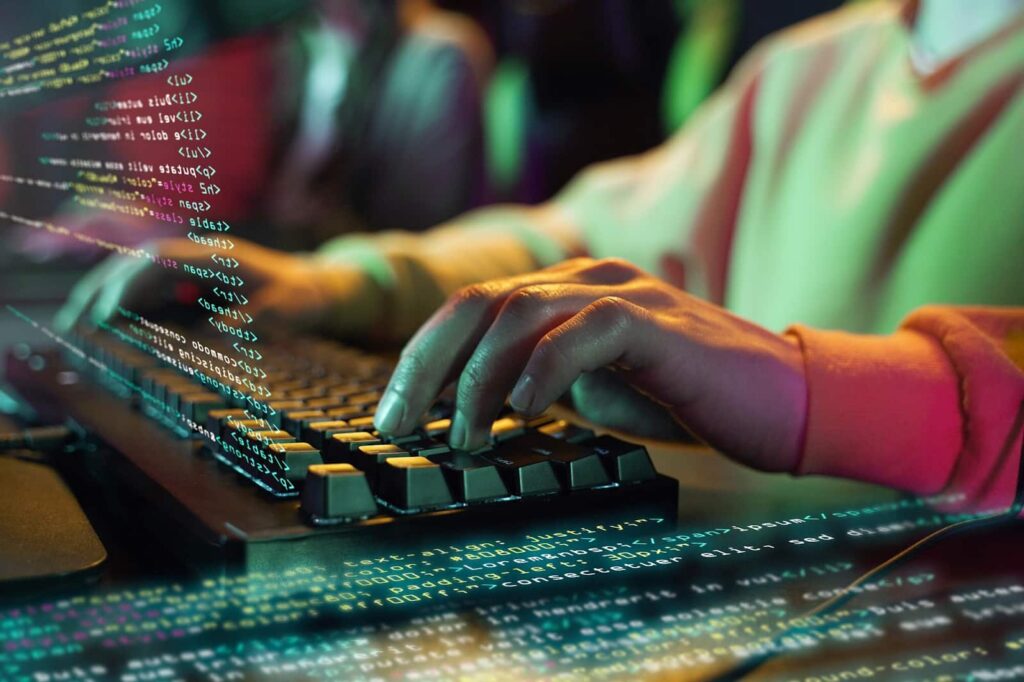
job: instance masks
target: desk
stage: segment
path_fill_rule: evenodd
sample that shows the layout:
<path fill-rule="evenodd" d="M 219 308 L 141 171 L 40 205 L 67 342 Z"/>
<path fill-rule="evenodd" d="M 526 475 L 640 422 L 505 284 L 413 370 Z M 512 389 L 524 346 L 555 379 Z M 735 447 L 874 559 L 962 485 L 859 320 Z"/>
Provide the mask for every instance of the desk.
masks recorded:
<path fill-rule="evenodd" d="M 883 559 L 949 520 L 923 504 L 868 486 L 810 479 L 796 480 L 747 472 L 700 448 L 656 448 L 655 455 L 663 471 L 675 471 L 684 482 L 679 527 L 624 516 L 619 526 L 525 528 L 514 536 L 468 538 L 463 546 L 423 547 L 406 555 L 340 557 L 334 566 L 303 566 L 281 574 L 242 576 L 214 575 L 197 580 L 142 569 L 59 594 L 11 599 L 0 610 L 0 676 L 4 679 L 279 679 L 705 679 L 762 650 L 782 650 L 751 675 L 755 679 L 976 679 L 1024 667 L 1024 545 L 1017 527 L 992 527 L 941 542 L 884 576 L 836 613 L 812 622 L 818 627 L 787 631 L 785 626 Z M 338 610 L 338 597 L 354 589 L 369 594 L 363 607 Z M 118 546 L 111 553 L 132 552 L 131 546 Z M 457 593 L 459 584 L 479 587 Z"/>

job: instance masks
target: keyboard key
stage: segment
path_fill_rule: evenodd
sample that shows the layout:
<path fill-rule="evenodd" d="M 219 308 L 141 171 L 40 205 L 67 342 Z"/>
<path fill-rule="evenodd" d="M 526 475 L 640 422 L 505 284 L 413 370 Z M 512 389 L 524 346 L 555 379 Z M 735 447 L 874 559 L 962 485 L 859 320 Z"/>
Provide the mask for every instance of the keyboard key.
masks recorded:
<path fill-rule="evenodd" d="M 435 455 L 441 455 L 452 452 L 451 446 L 445 442 L 431 438 L 424 438 L 417 436 L 411 439 L 405 438 L 400 438 L 395 441 L 389 441 L 401 446 L 414 455 L 418 455 L 421 457 L 432 457 Z"/>
<path fill-rule="evenodd" d="M 558 419 L 539 426 L 538 431 L 555 438 L 571 443 L 577 444 L 595 437 L 595 433 L 591 429 L 572 424 L 563 419 Z"/>
<path fill-rule="evenodd" d="M 366 410 L 361 407 L 347 405 L 342 407 L 325 410 L 327 415 L 333 419 L 340 419 L 349 420 L 364 417 L 372 417 L 373 413 Z"/>
<path fill-rule="evenodd" d="M 378 390 L 375 390 L 349 395 L 346 400 L 347 405 L 360 406 L 367 408 L 372 405 L 376 405 L 381 398 L 382 392 Z"/>
<path fill-rule="evenodd" d="M 251 431 L 264 431 L 273 429 L 273 425 L 268 421 L 264 419 L 254 419 L 250 418 L 242 419 L 236 419 L 228 418 L 222 428 L 222 437 L 226 440 L 230 440 L 236 443 L 244 443 L 244 435 Z"/>
<path fill-rule="evenodd" d="M 305 380 L 297 380 L 293 379 L 289 380 L 272 382 L 265 382 L 273 393 L 276 395 L 284 395 L 291 391 L 301 390 L 309 385 Z"/>
<path fill-rule="evenodd" d="M 320 409 L 324 410 L 335 409 L 343 406 L 342 402 L 340 399 L 333 397 L 325 397 L 321 398 L 316 398 L 305 401 L 306 407 L 310 409 Z"/>
<path fill-rule="evenodd" d="M 623 483 L 629 483 L 649 480 L 656 477 L 656 472 L 645 447 L 623 441 L 607 434 L 582 443 L 582 446 L 589 449 L 601 458 L 610 476 L 616 481 Z"/>
<path fill-rule="evenodd" d="M 307 443 L 301 442 L 288 442 L 286 443 L 271 443 L 268 447 L 269 452 L 285 465 L 287 478 L 294 483 L 306 480 L 308 468 L 313 465 L 324 464 L 320 452 Z"/>
<path fill-rule="evenodd" d="M 377 484 L 379 467 L 384 464 L 387 459 L 397 457 L 406 457 L 411 456 L 409 452 L 395 445 L 389 444 L 360 445 L 350 457 L 351 463 L 357 468 L 366 472 L 369 482 L 375 489 Z"/>
<path fill-rule="evenodd" d="M 284 400 L 272 400 L 265 403 L 268 408 L 271 408 L 272 413 L 266 417 L 274 426 L 279 427 L 283 425 L 284 412 L 295 410 L 307 409 L 302 400 Z"/>
<path fill-rule="evenodd" d="M 164 403 L 166 408 L 169 413 L 176 413 L 180 410 L 179 403 L 179 399 L 182 394 L 193 393 L 199 392 L 203 390 L 201 386 L 197 384 L 190 379 L 180 376 L 177 378 L 164 381 L 157 381 L 154 385 L 155 394 L 158 399 Z"/>
<path fill-rule="evenodd" d="M 323 410 L 315 409 L 301 409 L 297 410 L 290 410 L 283 413 L 281 420 L 281 429 L 296 433 L 300 433 L 303 427 L 309 422 L 317 419 L 322 420 L 326 418 L 326 414 Z"/>
<path fill-rule="evenodd" d="M 504 417 L 493 422 L 490 434 L 491 439 L 495 442 L 502 442 L 516 437 L 525 433 L 525 421 L 517 417 Z"/>
<path fill-rule="evenodd" d="M 525 452 L 507 446 L 500 449 L 482 454 L 485 458 L 496 465 L 500 474 L 511 492 L 518 495 L 527 496 L 555 493 L 561 490 L 558 480 L 551 462 L 546 456 L 530 452 Z"/>
<path fill-rule="evenodd" d="M 307 513 L 317 518 L 328 519 L 357 519 L 372 516 L 377 513 L 377 506 L 364 473 L 349 464 L 314 464 L 309 467 L 301 500 L 301 507 Z"/>
<path fill-rule="evenodd" d="M 441 439 L 446 440 L 451 426 L 451 419 L 446 418 L 432 421 L 424 425 L 423 430 L 429 437 L 436 439 Z"/>
<path fill-rule="evenodd" d="M 274 443 L 285 443 L 296 442 L 297 439 L 289 432 L 278 429 L 271 429 L 256 431 L 252 430 L 245 432 L 245 436 L 248 442 L 269 444 Z"/>
<path fill-rule="evenodd" d="M 205 427 L 213 434 L 219 437 L 223 437 L 223 429 L 224 425 L 230 418 L 241 419 L 245 419 L 249 418 L 245 410 L 241 408 L 225 408 L 212 410 L 208 412 L 205 422 Z"/>
<path fill-rule="evenodd" d="M 308 401 L 309 399 L 322 398 L 325 394 L 325 389 L 321 387 L 313 386 L 304 388 L 288 391 L 286 395 L 287 399 L 294 400 Z"/>
<path fill-rule="evenodd" d="M 460 501 L 469 503 L 507 497 L 509 492 L 495 465 L 481 456 L 459 451 L 441 454 L 428 457 L 430 461 L 440 466 L 454 496 Z"/>
<path fill-rule="evenodd" d="M 204 424 L 210 411 L 224 408 L 224 402 L 220 395 L 207 391 L 199 391 L 181 395 L 179 399 L 179 412 L 197 425 Z"/>
<path fill-rule="evenodd" d="M 423 457 L 409 456 L 388 458 L 379 468 L 380 486 L 380 496 L 398 508 L 404 510 L 416 510 L 436 508 L 451 505 L 453 501 L 440 466 Z"/>
<path fill-rule="evenodd" d="M 374 427 L 374 416 L 366 416 L 364 417 L 357 417 L 349 420 L 350 425 L 354 428 L 364 430 L 372 430 Z"/>
<path fill-rule="evenodd" d="M 305 427 L 300 430 L 300 436 L 314 446 L 320 449 L 324 449 L 326 442 L 333 434 L 351 432 L 356 431 L 345 420 L 337 420 L 327 419 L 322 421 L 313 421 L 308 423 Z"/>
<path fill-rule="evenodd" d="M 380 444 L 380 440 L 376 435 L 363 431 L 351 431 L 332 435 L 327 441 L 324 451 L 325 460 L 331 463 L 341 462 L 346 463 L 351 463 L 352 454 L 361 446 Z"/>
<path fill-rule="evenodd" d="M 533 432 L 495 448 L 497 453 L 507 449 L 517 452 L 530 453 L 543 456 L 551 463 L 562 484 L 566 489 L 574 490 L 599 486 L 611 483 L 604 465 L 598 455 L 586 448 L 560 440 L 541 433 Z"/>

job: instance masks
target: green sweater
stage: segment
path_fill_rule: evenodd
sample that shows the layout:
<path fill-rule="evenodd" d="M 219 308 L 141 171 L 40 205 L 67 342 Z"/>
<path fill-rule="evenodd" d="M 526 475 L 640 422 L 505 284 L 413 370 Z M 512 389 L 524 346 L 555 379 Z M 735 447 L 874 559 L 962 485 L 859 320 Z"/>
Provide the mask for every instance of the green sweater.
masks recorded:
<path fill-rule="evenodd" d="M 538 207 L 503 206 L 478 211 L 425 234 L 388 233 L 371 237 L 347 237 L 325 244 L 317 258 L 363 263 L 380 286 L 369 305 L 388 312 L 377 324 L 390 337 L 408 336 L 452 290 L 474 281 L 524 272 L 575 255 L 620 256 L 769 328 L 778 331 L 793 323 L 862 332 L 890 332 L 909 311 L 928 303 L 1022 304 L 1024 297 L 1024 22 L 1019 21 L 928 76 L 916 73 L 910 59 L 910 32 L 900 2 L 857 4 L 784 32 L 757 47 L 730 79 L 670 141 L 645 154 L 588 168 L 551 202 Z"/>

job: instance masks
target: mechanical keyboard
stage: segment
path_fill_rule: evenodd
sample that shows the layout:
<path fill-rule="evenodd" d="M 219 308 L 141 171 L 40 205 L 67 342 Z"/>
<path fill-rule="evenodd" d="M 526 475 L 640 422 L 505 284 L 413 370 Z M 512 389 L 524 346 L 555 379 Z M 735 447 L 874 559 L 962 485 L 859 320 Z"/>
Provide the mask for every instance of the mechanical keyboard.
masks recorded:
<path fill-rule="evenodd" d="M 656 472 L 645 448 L 553 416 L 527 420 L 507 409 L 493 424 L 489 446 L 473 452 L 451 450 L 447 444 L 452 402 L 439 398 L 412 435 L 391 438 L 373 429 L 373 413 L 393 367 L 389 360 L 324 339 L 298 338 L 265 342 L 251 364 L 206 339 L 198 340 L 162 326 L 147 336 L 139 325 L 121 325 L 62 338 L 63 351 L 39 354 L 23 349 L 8 356 L 7 377 L 30 403 L 51 419 L 70 418 L 105 446 L 99 466 L 140 499 L 135 506 L 156 531 L 174 539 L 189 560 L 226 560 L 250 568 L 268 569 L 333 556 L 356 543 L 424 543 L 446 534 L 463 535 L 474 527 L 520 526 L 529 521 L 578 519 L 588 523 L 616 512 L 675 518 L 678 483 Z"/>

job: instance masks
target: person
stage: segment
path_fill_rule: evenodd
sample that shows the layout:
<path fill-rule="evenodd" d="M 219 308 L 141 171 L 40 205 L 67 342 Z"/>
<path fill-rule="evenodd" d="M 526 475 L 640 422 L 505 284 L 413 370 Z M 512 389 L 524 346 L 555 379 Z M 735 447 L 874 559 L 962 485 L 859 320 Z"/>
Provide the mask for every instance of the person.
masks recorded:
<path fill-rule="evenodd" d="M 481 445 L 505 396 L 520 411 L 535 415 L 567 391 L 583 417 L 641 435 L 673 435 L 682 424 L 715 448 L 760 470 L 844 476 L 926 494 L 957 491 L 978 507 L 1006 506 L 1014 496 L 1024 420 L 1024 169 L 1018 148 L 1024 132 L 1024 1 L 925 0 L 857 4 L 779 34 L 756 48 L 724 86 L 671 141 L 648 153 L 588 169 L 554 200 L 537 207 L 486 208 L 420 235 L 397 232 L 334 240 L 310 256 L 279 254 L 251 244 L 236 253 L 253 294 L 249 313 L 356 338 L 408 340 L 375 417 L 382 432 L 406 433 L 443 385 L 457 384 L 451 443 L 466 450 Z M 162 272 L 122 259 L 93 272 L 75 291 L 59 318 L 63 324 L 109 316 L 118 304 L 141 305 Z M 208 254 L 187 241 L 161 243 L 162 254 L 183 261 L 208 259 Z"/>

